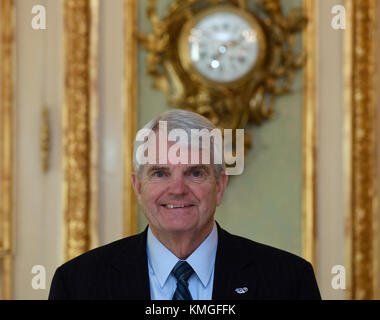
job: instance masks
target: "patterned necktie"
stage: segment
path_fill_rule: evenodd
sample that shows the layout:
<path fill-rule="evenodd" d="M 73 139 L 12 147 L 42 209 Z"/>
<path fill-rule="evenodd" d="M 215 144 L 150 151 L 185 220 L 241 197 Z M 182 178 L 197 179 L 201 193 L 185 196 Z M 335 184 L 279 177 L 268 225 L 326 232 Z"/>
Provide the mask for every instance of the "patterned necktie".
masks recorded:
<path fill-rule="evenodd" d="M 192 300 L 192 297 L 190 292 L 188 288 L 188 280 L 194 271 L 190 265 L 185 261 L 178 261 L 176 265 L 174 267 L 172 271 L 173 274 L 177 280 L 177 287 L 175 292 L 174 293 L 172 300 Z"/>

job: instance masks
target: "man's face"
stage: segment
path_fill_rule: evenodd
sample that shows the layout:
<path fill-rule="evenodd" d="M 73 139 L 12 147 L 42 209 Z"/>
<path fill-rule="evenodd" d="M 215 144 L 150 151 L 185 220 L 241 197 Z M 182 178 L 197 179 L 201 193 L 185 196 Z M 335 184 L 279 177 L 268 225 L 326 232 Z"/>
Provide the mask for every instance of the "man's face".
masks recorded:
<path fill-rule="evenodd" d="M 139 178 L 134 174 L 132 177 L 132 183 L 139 202 L 149 222 L 153 232 L 160 233 L 169 233 L 188 232 L 201 233 L 207 230 L 211 230 L 214 219 L 215 208 L 221 203 L 223 194 L 228 180 L 227 175 L 221 174 L 218 180 L 216 179 L 212 165 L 208 164 L 167 164 L 163 165 L 159 164 L 155 165 L 151 164 L 147 164 L 143 166 L 142 171 Z"/>

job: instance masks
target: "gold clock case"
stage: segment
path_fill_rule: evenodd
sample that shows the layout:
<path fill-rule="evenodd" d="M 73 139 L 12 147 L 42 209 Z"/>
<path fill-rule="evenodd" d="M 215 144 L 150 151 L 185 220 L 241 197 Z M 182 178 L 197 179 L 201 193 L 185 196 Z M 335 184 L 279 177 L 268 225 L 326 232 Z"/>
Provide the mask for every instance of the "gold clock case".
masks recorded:
<path fill-rule="evenodd" d="M 143 47 L 147 49 L 146 64 L 147 72 L 153 79 L 153 86 L 164 93 L 168 98 L 168 102 L 173 106 L 198 113 L 206 117 L 222 130 L 226 128 L 234 130 L 247 127 L 251 123 L 260 125 L 264 121 L 272 118 L 276 99 L 279 95 L 289 94 L 294 77 L 305 61 L 305 55 L 301 49 L 297 49 L 297 38 L 308 21 L 300 8 L 295 8 L 285 15 L 280 0 L 263 0 L 256 2 L 255 9 L 250 8 L 247 0 L 174 0 L 168 7 L 163 15 L 158 15 L 157 0 L 149 0 L 146 9 L 147 16 L 152 25 L 152 32 L 138 35 Z M 188 38 L 191 29 L 199 20 L 213 12 L 222 10 L 236 13 L 251 24 L 256 31 L 259 43 L 259 54 L 257 62 L 248 73 L 231 83 L 214 81 L 207 78 L 197 71 L 188 54 Z M 251 137 L 248 129 L 245 136 L 246 148 L 250 148 Z"/>
<path fill-rule="evenodd" d="M 251 78 L 253 73 L 257 71 L 262 66 L 266 53 L 267 48 L 265 35 L 262 27 L 255 16 L 251 13 L 249 13 L 239 8 L 228 5 L 217 5 L 219 6 L 209 8 L 200 12 L 187 21 L 180 32 L 178 44 L 179 59 L 184 70 L 188 72 L 190 78 L 195 81 L 200 81 L 206 85 L 212 87 L 239 87 Z M 189 52 L 189 39 L 192 30 L 199 21 L 200 21 L 207 16 L 219 12 L 228 12 L 239 16 L 249 24 L 256 33 L 259 49 L 258 56 L 252 67 L 242 76 L 236 80 L 227 82 L 215 81 L 206 77 L 199 72 L 192 62 Z"/>

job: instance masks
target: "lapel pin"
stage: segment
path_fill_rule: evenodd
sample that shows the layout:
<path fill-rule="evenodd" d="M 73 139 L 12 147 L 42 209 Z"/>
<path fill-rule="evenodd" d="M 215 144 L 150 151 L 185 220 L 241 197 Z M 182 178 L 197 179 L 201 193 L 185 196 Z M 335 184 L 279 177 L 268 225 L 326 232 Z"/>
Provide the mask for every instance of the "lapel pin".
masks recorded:
<path fill-rule="evenodd" d="M 242 287 L 244 288 L 236 288 L 235 291 L 239 294 L 243 294 L 247 292 L 248 290 L 248 288 L 246 287 Z"/>

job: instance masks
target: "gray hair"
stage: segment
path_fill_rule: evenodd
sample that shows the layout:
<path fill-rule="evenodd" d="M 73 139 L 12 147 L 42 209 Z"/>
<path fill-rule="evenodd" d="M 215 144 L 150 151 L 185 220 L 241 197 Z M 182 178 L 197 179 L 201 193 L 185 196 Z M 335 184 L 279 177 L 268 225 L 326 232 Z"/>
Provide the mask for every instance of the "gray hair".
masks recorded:
<path fill-rule="evenodd" d="M 162 121 L 166 121 L 168 133 L 169 132 L 174 129 L 181 129 L 185 131 L 191 137 L 191 130 L 194 129 L 202 130 L 207 128 L 208 132 L 218 128 L 210 121 L 206 118 L 196 113 L 188 111 L 177 109 L 173 109 L 168 111 L 167 111 L 148 122 L 142 129 L 149 129 L 153 131 L 158 130 L 159 122 Z M 133 155 L 133 166 L 134 170 L 138 176 L 140 176 L 141 170 L 141 165 L 138 160 L 136 154 L 138 147 L 145 142 L 139 141 L 135 138 L 134 142 Z M 223 156 L 221 156 L 222 162 L 223 163 L 219 164 L 214 163 L 213 166 L 215 177 L 218 179 L 220 175 L 225 169 L 225 164 Z"/>

